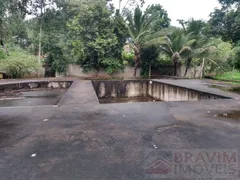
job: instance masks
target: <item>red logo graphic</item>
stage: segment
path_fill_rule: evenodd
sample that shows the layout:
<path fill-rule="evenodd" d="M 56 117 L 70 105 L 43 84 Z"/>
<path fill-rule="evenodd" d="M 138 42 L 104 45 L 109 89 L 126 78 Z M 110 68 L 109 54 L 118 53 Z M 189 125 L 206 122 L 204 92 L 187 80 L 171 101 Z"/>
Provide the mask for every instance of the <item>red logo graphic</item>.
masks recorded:
<path fill-rule="evenodd" d="M 160 158 L 152 162 L 148 165 L 146 166 L 145 171 L 148 174 L 154 175 L 155 174 L 159 174 L 164 175 L 168 174 L 172 171 L 172 167 L 171 163 L 166 160 L 162 158 Z"/>

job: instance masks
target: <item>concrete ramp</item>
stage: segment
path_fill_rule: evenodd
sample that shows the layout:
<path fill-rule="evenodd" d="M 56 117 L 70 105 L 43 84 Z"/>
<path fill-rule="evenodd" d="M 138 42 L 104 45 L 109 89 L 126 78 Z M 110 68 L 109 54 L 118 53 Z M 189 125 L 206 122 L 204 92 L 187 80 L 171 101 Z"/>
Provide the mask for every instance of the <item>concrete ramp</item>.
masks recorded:
<path fill-rule="evenodd" d="M 61 100 L 59 101 L 58 106 L 76 105 L 83 104 L 81 105 L 88 104 L 99 104 L 99 102 L 94 89 L 91 81 L 81 80 L 75 80 L 70 87 Z"/>

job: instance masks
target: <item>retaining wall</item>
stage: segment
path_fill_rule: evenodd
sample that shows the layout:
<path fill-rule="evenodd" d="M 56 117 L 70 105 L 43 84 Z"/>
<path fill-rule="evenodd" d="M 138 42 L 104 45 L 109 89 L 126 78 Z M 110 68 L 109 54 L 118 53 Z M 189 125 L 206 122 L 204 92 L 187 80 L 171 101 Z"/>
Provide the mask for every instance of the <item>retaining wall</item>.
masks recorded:
<path fill-rule="evenodd" d="M 72 77 L 80 77 L 84 78 L 99 77 L 116 77 L 126 79 L 124 78 L 129 78 L 133 77 L 134 69 L 134 67 L 129 66 L 125 66 L 125 68 L 123 72 L 121 71 L 116 72 L 110 75 L 103 69 L 101 69 L 98 71 L 92 71 L 85 73 L 84 74 L 82 67 L 81 69 L 80 65 L 74 64 L 69 64 L 67 70 L 67 76 Z M 140 77 L 140 74 L 141 70 L 142 69 L 138 68 L 136 77 Z M 65 76 L 56 72 L 56 77 L 60 77 Z"/>
<path fill-rule="evenodd" d="M 124 81 L 92 81 L 94 88 L 99 99 L 100 98 L 112 98 L 117 97 L 121 98 L 128 97 L 136 97 L 147 96 L 147 92 L 148 82 L 147 80 L 137 81 L 139 80 L 133 81 L 135 80 L 128 80 Z"/>
<path fill-rule="evenodd" d="M 99 98 L 115 98 L 132 97 L 136 97 L 147 96 L 152 97 L 157 100 L 166 101 L 192 101 L 208 99 L 225 99 L 229 97 L 227 97 L 221 96 L 209 93 L 199 91 L 187 88 L 172 85 L 164 83 L 154 81 L 142 80 L 127 80 L 125 81 L 92 81 L 95 90 L 98 97 Z"/>
<path fill-rule="evenodd" d="M 71 87 L 72 81 L 35 81 L 37 82 L 31 81 L 33 82 L 23 82 L 17 83 L 1 84 L 0 86 L 0 90 L 1 94 L 3 92 L 16 90 L 27 89 L 36 89 L 40 88 L 55 89 L 63 89 Z"/>

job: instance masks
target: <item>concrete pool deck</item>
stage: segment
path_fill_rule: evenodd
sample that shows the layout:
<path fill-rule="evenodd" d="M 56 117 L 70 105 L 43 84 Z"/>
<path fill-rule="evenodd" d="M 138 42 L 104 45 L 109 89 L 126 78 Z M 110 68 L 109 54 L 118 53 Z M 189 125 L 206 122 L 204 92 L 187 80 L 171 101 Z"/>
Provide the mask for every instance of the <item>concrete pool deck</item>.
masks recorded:
<path fill-rule="evenodd" d="M 72 85 L 65 94 L 59 103 L 58 107 L 0 107 L 0 172 L 1 180 L 77 180 L 81 179 L 86 180 L 94 179 L 107 180 L 143 180 L 148 179 L 144 171 L 146 159 L 144 155 L 148 149 L 156 150 L 167 149 L 240 149 L 240 118 L 236 119 L 217 116 L 224 113 L 230 114 L 231 112 L 240 110 L 240 101 L 236 99 L 225 99 L 178 102 L 161 102 L 139 103 L 115 104 L 99 104 L 98 100 L 93 87 L 91 81 L 79 80 L 75 80 Z M 159 80 L 187 87 L 207 90 L 203 81 L 191 80 L 171 80 Z M 221 90 L 209 88 L 212 92 L 221 93 L 239 98 L 239 95 L 225 92 L 218 92 Z M 199 174 L 199 178 L 206 179 L 215 178 L 215 175 L 206 175 Z M 189 178 L 188 174 L 179 174 L 177 179 L 184 178 Z M 233 178 L 239 180 L 239 176 Z"/>

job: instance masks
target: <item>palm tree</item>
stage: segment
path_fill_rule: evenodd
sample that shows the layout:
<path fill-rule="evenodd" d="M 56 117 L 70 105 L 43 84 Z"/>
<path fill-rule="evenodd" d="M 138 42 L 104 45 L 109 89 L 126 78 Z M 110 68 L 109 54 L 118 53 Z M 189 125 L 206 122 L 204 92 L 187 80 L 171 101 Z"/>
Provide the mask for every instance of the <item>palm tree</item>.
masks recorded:
<path fill-rule="evenodd" d="M 171 32 L 167 35 L 165 35 L 165 39 L 160 43 L 160 49 L 170 57 L 171 57 L 172 61 L 174 65 L 174 76 L 178 76 L 180 75 L 177 71 L 177 67 L 181 64 L 181 60 L 182 56 L 189 56 L 192 50 L 192 46 L 196 43 L 196 38 L 195 40 L 192 36 L 192 33 L 185 34 L 181 29 L 175 29 L 173 32 L 169 31 Z"/>
<path fill-rule="evenodd" d="M 205 22 L 201 21 L 202 20 L 198 20 L 190 19 L 192 20 L 188 21 L 179 20 L 179 22 L 182 26 L 185 34 L 191 33 L 192 34 L 192 38 L 196 39 L 196 43 L 192 46 L 192 52 L 186 59 L 186 63 L 185 61 L 186 66 L 185 73 L 184 72 L 184 77 L 186 77 L 188 71 L 192 63 L 193 58 L 197 55 L 198 56 L 195 52 L 194 54 L 193 51 L 197 51 L 200 49 L 204 48 L 208 40 L 205 35 L 204 35 L 202 31 L 203 31 L 205 26 Z"/>
<path fill-rule="evenodd" d="M 211 56 L 215 53 L 217 49 L 215 45 L 213 44 L 206 43 L 208 44 L 203 44 L 197 48 L 193 49 L 191 55 L 192 57 L 190 58 L 195 58 L 196 60 L 200 60 L 201 62 L 201 77 L 205 76 L 204 75 L 204 72 L 206 61 L 216 65 L 218 66 L 218 65 L 215 61 L 211 59 Z M 186 77 L 187 69 L 188 69 L 186 66 L 186 70 L 185 75 Z"/>
<path fill-rule="evenodd" d="M 148 14 L 143 13 L 139 7 L 138 6 L 135 10 L 133 16 L 130 12 L 127 16 L 127 21 L 126 25 L 130 36 L 129 43 L 130 47 L 131 46 L 134 51 L 134 59 L 135 63 L 134 70 L 134 76 L 135 78 L 137 71 L 137 67 L 138 69 L 141 60 L 140 56 L 142 47 L 146 44 L 146 37 L 151 34 L 150 33 L 149 28 L 152 21 L 152 18 L 148 18 L 147 15 Z"/>

